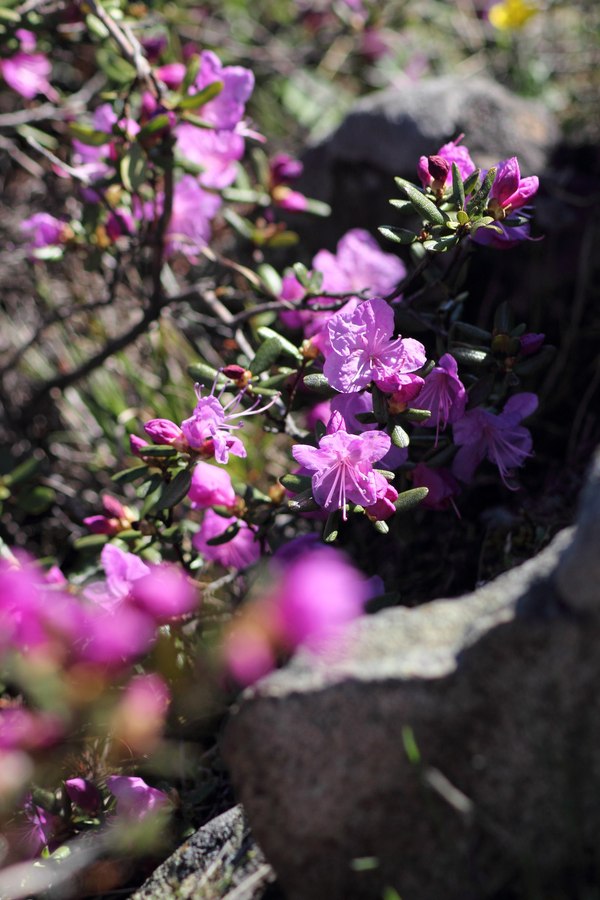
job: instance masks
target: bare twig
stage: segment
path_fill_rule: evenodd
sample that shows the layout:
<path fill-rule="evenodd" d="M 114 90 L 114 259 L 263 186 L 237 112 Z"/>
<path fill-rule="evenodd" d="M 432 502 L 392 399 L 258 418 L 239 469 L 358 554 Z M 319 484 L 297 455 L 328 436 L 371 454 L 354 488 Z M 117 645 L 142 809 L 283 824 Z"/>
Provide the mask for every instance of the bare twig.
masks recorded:
<path fill-rule="evenodd" d="M 69 97 L 63 105 L 59 106 L 50 102 L 44 103 L 31 109 L 22 109 L 0 115 L 0 128 L 13 128 L 23 125 L 48 120 L 62 120 L 69 119 L 84 111 L 89 101 L 104 85 L 107 77 L 102 72 L 98 72 L 76 93 Z"/>
<path fill-rule="evenodd" d="M 101 21 L 117 44 L 123 56 L 135 69 L 139 79 L 148 83 L 152 87 L 154 95 L 159 97 L 163 94 L 160 86 L 147 59 L 139 42 L 131 30 L 126 24 L 122 25 L 118 24 L 103 7 L 99 0 L 85 0 L 85 4 L 97 18 Z"/>

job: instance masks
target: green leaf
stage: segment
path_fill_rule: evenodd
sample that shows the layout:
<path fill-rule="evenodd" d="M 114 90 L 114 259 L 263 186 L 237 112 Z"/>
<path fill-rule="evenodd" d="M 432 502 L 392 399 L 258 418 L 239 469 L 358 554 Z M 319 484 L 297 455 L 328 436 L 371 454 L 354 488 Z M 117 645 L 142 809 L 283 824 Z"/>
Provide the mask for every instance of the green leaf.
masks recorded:
<path fill-rule="evenodd" d="M 463 182 L 458 167 L 454 161 L 452 164 L 452 195 L 451 202 L 462 211 L 464 211 L 465 203 L 465 191 Z"/>
<path fill-rule="evenodd" d="M 110 536 L 103 534 L 89 534 L 75 540 L 74 543 L 74 547 L 78 550 L 87 550 L 96 549 L 102 546 L 108 542 Z"/>
<path fill-rule="evenodd" d="M 179 451 L 174 447 L 170 445 L 149 445 L 139 452 L 145 457 L 152 458 L 171 458 L 178 455 Z"/>
<path fill-rule="evenodd" d="M 493 364 L 493 356 L 487 351 L 464 347 L 452 347 L 450 351 L 452 355 L 458 363 L 469 367 L 478 368 L 486 368 Z"/>
<path fill-rule="evenodd" d="M 217 369 L 202 361 L 188 365 L 187 373 L 194 379 L 194 381 L 206 386 L 212 386 L 218 374 Z"/>
<path fill-rule="evenodd" d="M 38 485 L 18 494 L 18 506 L 30 515 L 40 515 L 49 509 L 55 499 L 55 493 L 53 489 L 42 485 Z"/>
<path fill-rule="evenodd" d="M 444 215 L 434 203 L 422 194 L 420 190 L 409 182 L 401 178 L 395 178 L 396 184 L 405 192 L 414 208 L 426 221 L 436 225 L 445 225 L 446 219 Z"/>
<path fill-rule="evenodd" d="M 220 534 L 206 541 L 209 546 L 218 546 L 229 542 L 236 536 L 240 529 L 241 524 L 238 520 L 237 522 L 232 523 Z"/>
<path fill-rule="evenodd" d="M 165 484 L 155 505 L 155 510 L 169 509 L 181 502 L 188 494 L 192 479 L 192 471 L 188 468 L 177 473 L 169 483 Z"/>
<path fill-rule="evenodd" d="M 97 147 L 107 144 L 110 140 L 110 136 L 106 132 L 98 131 L 89 126 L 74 122 L 70 122 L 68 127 L 71 135 L 79 141 L 84 144 Z"/>
<path fill-rule="evenodd" d="M 334 510 L 328 517 L 325 524 L 323 532 L 323 539 L 325 543 L 333 543 L 337 538 L 339 533 L 340 515 L 340 510 Z"/>
<path fill-rule="evenodd" d="M 374 385 L 372 389 L 373 407 L 373 412 L 378 423 L 386 423 L 389 418 L 389 413 L 386 394 Z"/>
<path fill-rule="evenodd" d="M 413 209 L 412 205 L 409 200 L 389 199 L 389 204 L 403 212 L 405 212 Z"/>
<path fill-rule="evenodd" d="M 480 174 L 480 169 L 476 169 L 463 181 L 463 191 L 466 197 L 473 192 L 476 188 L 479 182 Z"/>
<path fill-rule="evenodd" d="M 195 110 L 206 104 L 217 96 L 222 92 L 224 85 L 223 81 L 215 81 L 196 93 L 185 97 L 178 101 L 177 106 L 180 110 L 188 111 Z"/>
<path fill-rule="evenodd" d="M 472 197 L 468 203 L 466 209 L 467 213 L 472 216 L 482 212 L 486 207 L 489 194 L 497 173 L 497 167 L 491 167 L 488 171 L 481 186 Z"/>
<path fill-rule="evenodd" d="M 321 509 L 314 499 L 311 490 L 307 490 L 296 495 L 293 499 L 289 499 L 287 505 L 290 510 L 296 512 L 302 512 L 315 511 Z"/>
<path fill-rule="evenodd" d="M 145 465 L 138 465 L 122 470 L 111 477 L 115 483 L 123 484 L 131 482 L 139 478 L 148 473 L 148 467 Z"/>
<path fill-rule="evenodd" d="M 414 243 L 418 236 L 412 231 L 391 226 L 381 226 L 377 229 L 384 237 L 394 242 L 404 245 Z"/>
<path fill-rule="evenodd" d="M 20 14 L 15 10 L 8 9 L 4 8 L 0 8 L 0 20 L 2 20 L 13 23 L 17 23 L 20 22 L 21 18 Z"/>
<path fill-rule="evenodd" d="M 135 193 L 144 182 L 146 178 L 147 164 L 147 159 L 142 147 L 139 143 L 134 143 L 120 161 L 119 168 L 121 178 L 123 185 L 128 192 Z"/>
<path fill-rule="evenodd" d="M 279 481 L 282 486 L 288 490 L 295 493 L 300 493 L 311 489 L 312 480 L 310 476 L 305 476 L 293 474 L 285 474 L 279 478 Z"/>
<path fill-rule="evenodd" d="M 405 409 L 401 415 L 409 421 L 413 421 L 418 422 L 425 421 L 431 417 L 431 411 L 429 410 L 412 408 Z"/>
<path fill-rule="evenodd" d="M 304 287 L 308 287 L 310 282 L 310 272 L 304 264 L 300 262 L 295 262 L 292 266 L 293 271 L 299 283 Z"/>
<path fill-rule="evenodd" d="M 406 755 L 410 763 L 414 765 L 419 765 L 421 761 L 421 756 L 415 737 L 413 730 L 410 726 L 402 726 L 402 739 Z"/>
<path fill-rule="evenodd" d="M 418 487 L 400 493 L 394 504 L 397 511 L 402 513 L 411 510 L 422 502 L 422 500 L 429 494 L 429 489 L 425 487 Z"/>
<path fill-rule="evenodd" d="M 456 246 L 460 239 L 459 235 L 452 234 L 430 239 L 423 241 L 423 246 L 426 250 L 439 253 L 446 252 Z"/>
<path fill-rule="evenodd" d="M 181 120 L 198 128 L 206 130 L 214 130 L 210 122 L 203 119 L 188 111 L 186 111 L 181 114 Z"/>
<path fill-rule="evenodd" d="M 257 375 L 271 368 L 275 363 L 282 351 L 282 345 L 278 335 L 267 339 L 260 345 L 249 367 L 253 375 Z"/>
<path fill-rule="evenodd" d="M 386 521 L 380 520 L 374 520 L 372 524 L 374 525 L 375 530 L 382 534 L 388 534 L 390 529 Z"/>
<path fill-rule="evenodd" d="M 303 358 L 301 352 L 295 345 L 272 329 L 266 326 L 262 326 L 257 329 L 257 334 L 264 340 L 276 339 L 280 343 L 282 352 L 284 352 L 293 357 L 297 362 L 301 362 Z"/>
<path fill-rule="evenodd" d="M 397 447 L 403 449 L 409 446 L 410 438 L 407 432 L 403 429 L 401 425 L 397 424 L 391 429 L 390 435 L 392 443 Z"/>
<path fill-rule="evenodd" d="M 303 377 L 303 384 L 310 390 L 320 394 L 332 395 L 333 391 L 325 375 L 321 373 L 310 373 Z"/>
<path fill-rule="evenodd" d="M 14 485 L 26 480 L 39 470 L 40 466 L 40 460 L 35 459 L 32 455 L 19 464 L 9 473 L 3 479 L 7 485 Z"/>
<path fill-rule="evenodd" d="M 170 120 L 168 115 L 166 113 L 155 116 L 141 128 L 138 134 L 138 139 L 142 139 L 170 126 Z"/>
<path fill-rule="evenodd" d="M 257 267 L 257 273 L 269 292 L 278 298 L 280 294 L 282 286 L 282 281 L 281 277 L 274 267 L 266 263 L 263 263 Z"/>

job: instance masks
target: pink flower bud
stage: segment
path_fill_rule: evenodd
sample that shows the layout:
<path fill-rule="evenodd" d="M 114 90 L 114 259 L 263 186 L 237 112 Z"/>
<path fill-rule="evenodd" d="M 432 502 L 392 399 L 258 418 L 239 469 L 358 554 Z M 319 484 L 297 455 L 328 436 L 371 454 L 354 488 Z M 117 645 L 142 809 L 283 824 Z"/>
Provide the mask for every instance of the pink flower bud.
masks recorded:
<path fill-rule="evenodd" d="M 171 421 L 164 419 L 154 419 L 147 422 L 144 426 L 144 430 L 155 443 L 172 445 L 182 449 L 187 446 L 187 442 L 180 427 Z"/>

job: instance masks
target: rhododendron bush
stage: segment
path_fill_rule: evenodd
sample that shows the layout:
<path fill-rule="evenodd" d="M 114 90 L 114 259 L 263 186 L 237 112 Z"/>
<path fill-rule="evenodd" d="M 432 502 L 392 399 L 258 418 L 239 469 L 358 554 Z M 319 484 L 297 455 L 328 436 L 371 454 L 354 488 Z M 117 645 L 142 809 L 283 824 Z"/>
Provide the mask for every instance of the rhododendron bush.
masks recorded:
<path fill-rule="evenodd" d="M 20 541 L 3 543 L 0 564 L 0 809 L 5 839 L 0 858 L 7 868 L 38 855 L 59 860 L 93 832 L 98 855 L 115 856 L 125 834 L 147 848 L 158 835 L 182 835 L 196 820 L 186 791 L 196 759 L 169 750 L 188 741 L 195 722 L 222 712 L 231 696 L 288 659 L 299 647 L 325 661 L 330 653 L 345 653 L 344 626 L 361 614 L 399 600 L 402 586 L 372 569 L 360 548 L 368 540 L 392 540 L 408 520 L 426 533 L 436 528 L 436 517 L 460 517 L 471 493 L 482 483 L 509 497 L 535 450 L 529 423 L 537 408 L 536 374 L 549 359 L 545 339 L 514 316 L 509 297 L 502 297 L 484 329 L 467 320 L 467 262 L 481 253 L 505 254 L 540 237 L 531 219 L 539 178 L 522 175 L 515 156 L 481 170 L 471 158 L 468 135 L 458 135 L 414 162 L 414 179 L 390 183 L 390 218 L 374 235 L 356 226 L 314 254 L 306 252 L 300 236 L 308 218 L 316 234 L 329 208 L 301 192 L 302 163 L 265 132 L 252 104 L 256 76 L 248 65 L 188 37 L 186 29 L 134 4 L 89 2 L 10 5 L 0 16 L 4 46 L 0 75 L 23 116 L 17 136 L 62 200 L 25 216 L 21 223 L 22 248 L 40 280 L 75 263 L 106 285 L 106 307 L 125 297 L 137 319 L 119 321 L 116 335 L 39 383 L 37 401 L 62 396 L 117 355 L 132 353 L 128 372 L 136 377 L 135 341 L 155 327 L 170 308 L 180 309 L 174 327 L 189 339 L 188 379 L 168 378 L 169 364 L 149 354 L 143 363 L 150 389 L 143 404 L 113 424 L 128 465 L 104 473 L 86 495 L 87 513 L 78 524 L 88 532 L 40 559 Z M 367 39 L 368 4 L 339 2 L 327 13 L 362 40 Z M 19 507 L 19 474 L 16 469 L 1 486 Z M 50 49 L 56 39 L 62 48 L 59 65 Z"/>

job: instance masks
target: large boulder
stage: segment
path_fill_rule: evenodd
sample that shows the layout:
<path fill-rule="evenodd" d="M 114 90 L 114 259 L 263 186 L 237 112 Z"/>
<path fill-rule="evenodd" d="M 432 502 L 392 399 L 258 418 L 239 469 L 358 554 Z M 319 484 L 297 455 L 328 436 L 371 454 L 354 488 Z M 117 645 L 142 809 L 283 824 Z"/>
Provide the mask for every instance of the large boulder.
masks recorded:
<path fill-rule="evenodd" d="M 394 887 L 404 900 L 470 900 L 538 896 L 580 897 L 575 887 L 597 873 L 597 838 L 600 828 L 600 561 L 597 544 L 600 515 L 600 454 L 585 493 L 578 526 L 562 531 L 539 556 L 463 598 L 435 601 L 414 609 L 392 609 L 358 621 L 351 630 L 343 654 L 324 660 L 305 654 L 245 692 L 225 734 L 224 752 L 255 837 L 275 870 L 289 900 L 380 899 L 386 887 Z"/>

